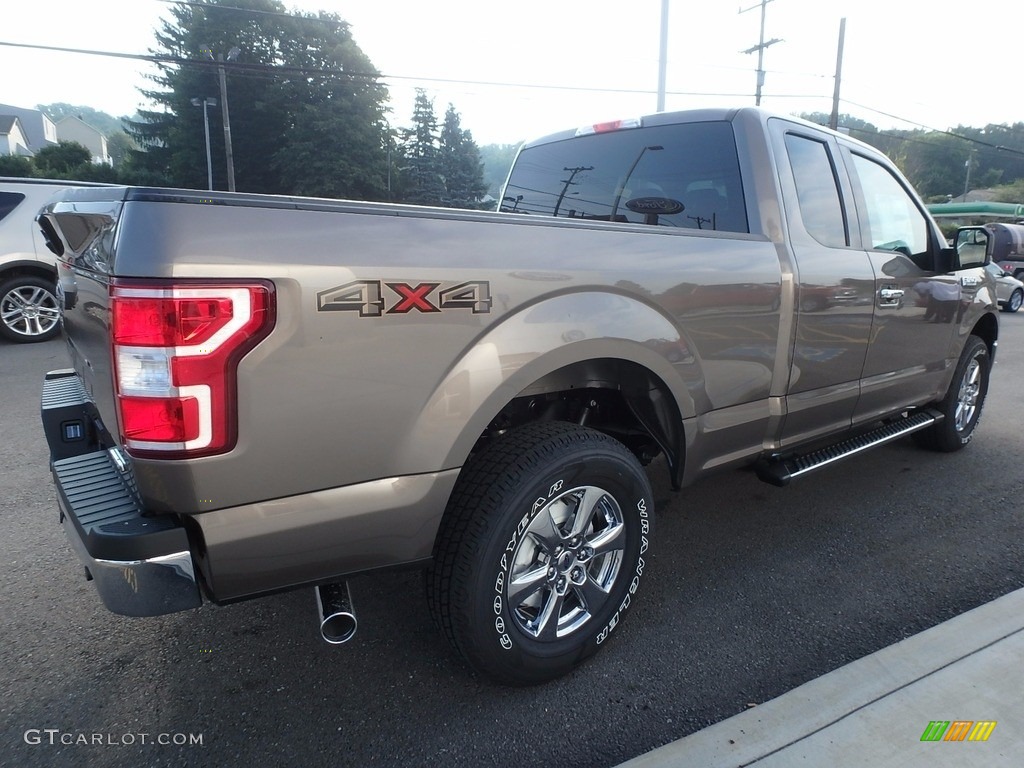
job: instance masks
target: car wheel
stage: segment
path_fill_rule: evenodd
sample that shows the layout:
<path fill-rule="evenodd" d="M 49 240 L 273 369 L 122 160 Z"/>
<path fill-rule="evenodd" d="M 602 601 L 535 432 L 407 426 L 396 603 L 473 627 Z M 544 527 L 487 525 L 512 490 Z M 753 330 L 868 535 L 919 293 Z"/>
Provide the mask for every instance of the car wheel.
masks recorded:
<path fill-rule="evenodd" d="M 991 367 L 991 360 L 988 347 L 979 337 L 971 335 L 968 339 L 945 397 L 937 406 L 944 418 L 927 429 L 918 432 L 913 435 L 921 446 L 934 450 L 948 452 L 959 450 L 971 440 L 979 422 L 988 387 Z"/>
<path fill-rule="evenodd" d="M 49 281 L 33 276 L 16 276 L 0 283 L 0 335 L 14 342 L 36 342 L 50 340 L 60 333 L 60 312 L 53 285 Z"/>
<path fill-rule="evenodd" d="M 1004 307 L 1004 312 L 1014 313 L 1018 311 L 1024 301 L 1024 289 L 1017 288 L 1019 289 L 1014 290 Z"/>
<path fill-rule="evenodd" d="M 644 557 L 651 533 L 653 508 L 650 484 L 637 459 L 621 443 L 600 432 L 568 423 L 544 422 L 524 426 L 501 437 L 471 460 L 459 477 L 441 527 L 432 568 L 427 573 L 427 592 L 432 615 L 457 651 L 473 669 L 503 684 L 534 685 L 564 675 L 597 651 L 609 639 L 631 605 L 645 569 Z"/>

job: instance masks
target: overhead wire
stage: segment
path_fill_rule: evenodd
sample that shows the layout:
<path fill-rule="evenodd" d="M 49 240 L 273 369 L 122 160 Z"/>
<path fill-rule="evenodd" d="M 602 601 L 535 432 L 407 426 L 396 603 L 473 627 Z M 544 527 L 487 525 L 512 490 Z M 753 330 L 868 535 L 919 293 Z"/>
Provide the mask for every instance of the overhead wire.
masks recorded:
<path fill-rule="evenodd" d="M 0 46 L 16 48 L 143 61 L 158 65 L 209 68 L 223 66 L 234 75 L 254 77 L 312 77 L 335 78 L 343 77 L 376 81 L 401 81 L 465 86 L 614 94 L 651 95 L 655 90 L 491 81 L 392 74 L 253 63 L 239 61 L 221 62 L 205 58 L 190 59 L 166 54 L 142 54 L 0 41 Z M 842 102 L 928 131 L 945 135 L 997 151 L 1024 157 L 1024 151 L 988 142 L 951 131 L 939 129 L 843 98 Z M 724 98 L 750 98 L 750 93 L 683 91 L 667 91 L 672 96 Z M 281 13 L 219 5 L 214 7 L 230 10 L 264 13 L 298 19 L 310 18 Z M 771 94 L 771 98 L 810 99 L 823 98 L 818 94 Z M 158 0 L 165 3 L 193 6 L 207 6 L 208 4 L 191 0 Z"/>

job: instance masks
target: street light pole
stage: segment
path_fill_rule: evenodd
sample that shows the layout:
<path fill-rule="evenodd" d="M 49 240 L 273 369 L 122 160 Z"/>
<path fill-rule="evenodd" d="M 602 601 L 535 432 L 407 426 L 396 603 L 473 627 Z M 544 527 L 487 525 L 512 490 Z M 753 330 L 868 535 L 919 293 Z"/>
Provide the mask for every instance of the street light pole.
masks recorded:
<path fill-rule="evenodd" d="M 192 98 L 191 103 L 195 106 L 203 106 L 206 157 L 208 176 L 208 190 L 213 191 L 211 148 L 208 113 L 208 106 L 217 106 L 217 99 L 212 97 L 207 97 L 201 100 L 197 98 Z"/>
<path fill-rule="evenodd" d="M 232 47 L 226 57 L 221 53 L 214 58 L 211 47 L 205 45 L 203 53 L 209 60 L 218 62 L 218 70 L 225 141 L 225 147 L 227 170 L 228 191 L 235 192 L 235 182 L 233 160 L 233 152 L 231 136 L 229 111 L 227 95 L 226 76 L 224 63 L 234 61 L 241 52 L 239 48 Z"/>

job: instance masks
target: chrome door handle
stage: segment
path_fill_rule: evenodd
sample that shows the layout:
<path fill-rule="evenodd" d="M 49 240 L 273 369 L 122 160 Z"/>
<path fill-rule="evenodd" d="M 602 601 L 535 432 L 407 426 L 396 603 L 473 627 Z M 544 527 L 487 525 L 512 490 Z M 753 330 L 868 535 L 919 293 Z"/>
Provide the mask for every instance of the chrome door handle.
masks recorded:
<path fill-rule="evenodd" d="M 882 303 L 891 304 L 898 303 L 904 295 L 903 289 L 883 288 L 879 291 L 879 296 Z"/>

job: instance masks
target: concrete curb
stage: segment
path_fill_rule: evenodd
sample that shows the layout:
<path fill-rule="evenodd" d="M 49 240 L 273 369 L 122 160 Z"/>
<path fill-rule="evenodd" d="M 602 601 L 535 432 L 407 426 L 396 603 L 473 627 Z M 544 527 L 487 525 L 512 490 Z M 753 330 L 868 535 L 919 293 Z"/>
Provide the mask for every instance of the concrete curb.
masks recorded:
<path fill-rule="evenodd" d="M 822 676 L 759 706 L 627 762 L 619 768 L 661 768 L 665 766 L 698 766 L 702 768 L 733 768 L 755 764 L 760 768 L 798 764 L 839 766 L 928 765 L 987 766 L 1018 764 L 1024 752 L 1024 590 L 1019 590 Z M 970 719 L 999 721 L 1004 727 L 987 743 L 937 744 L 919 741 L 930 720 Z"/>

